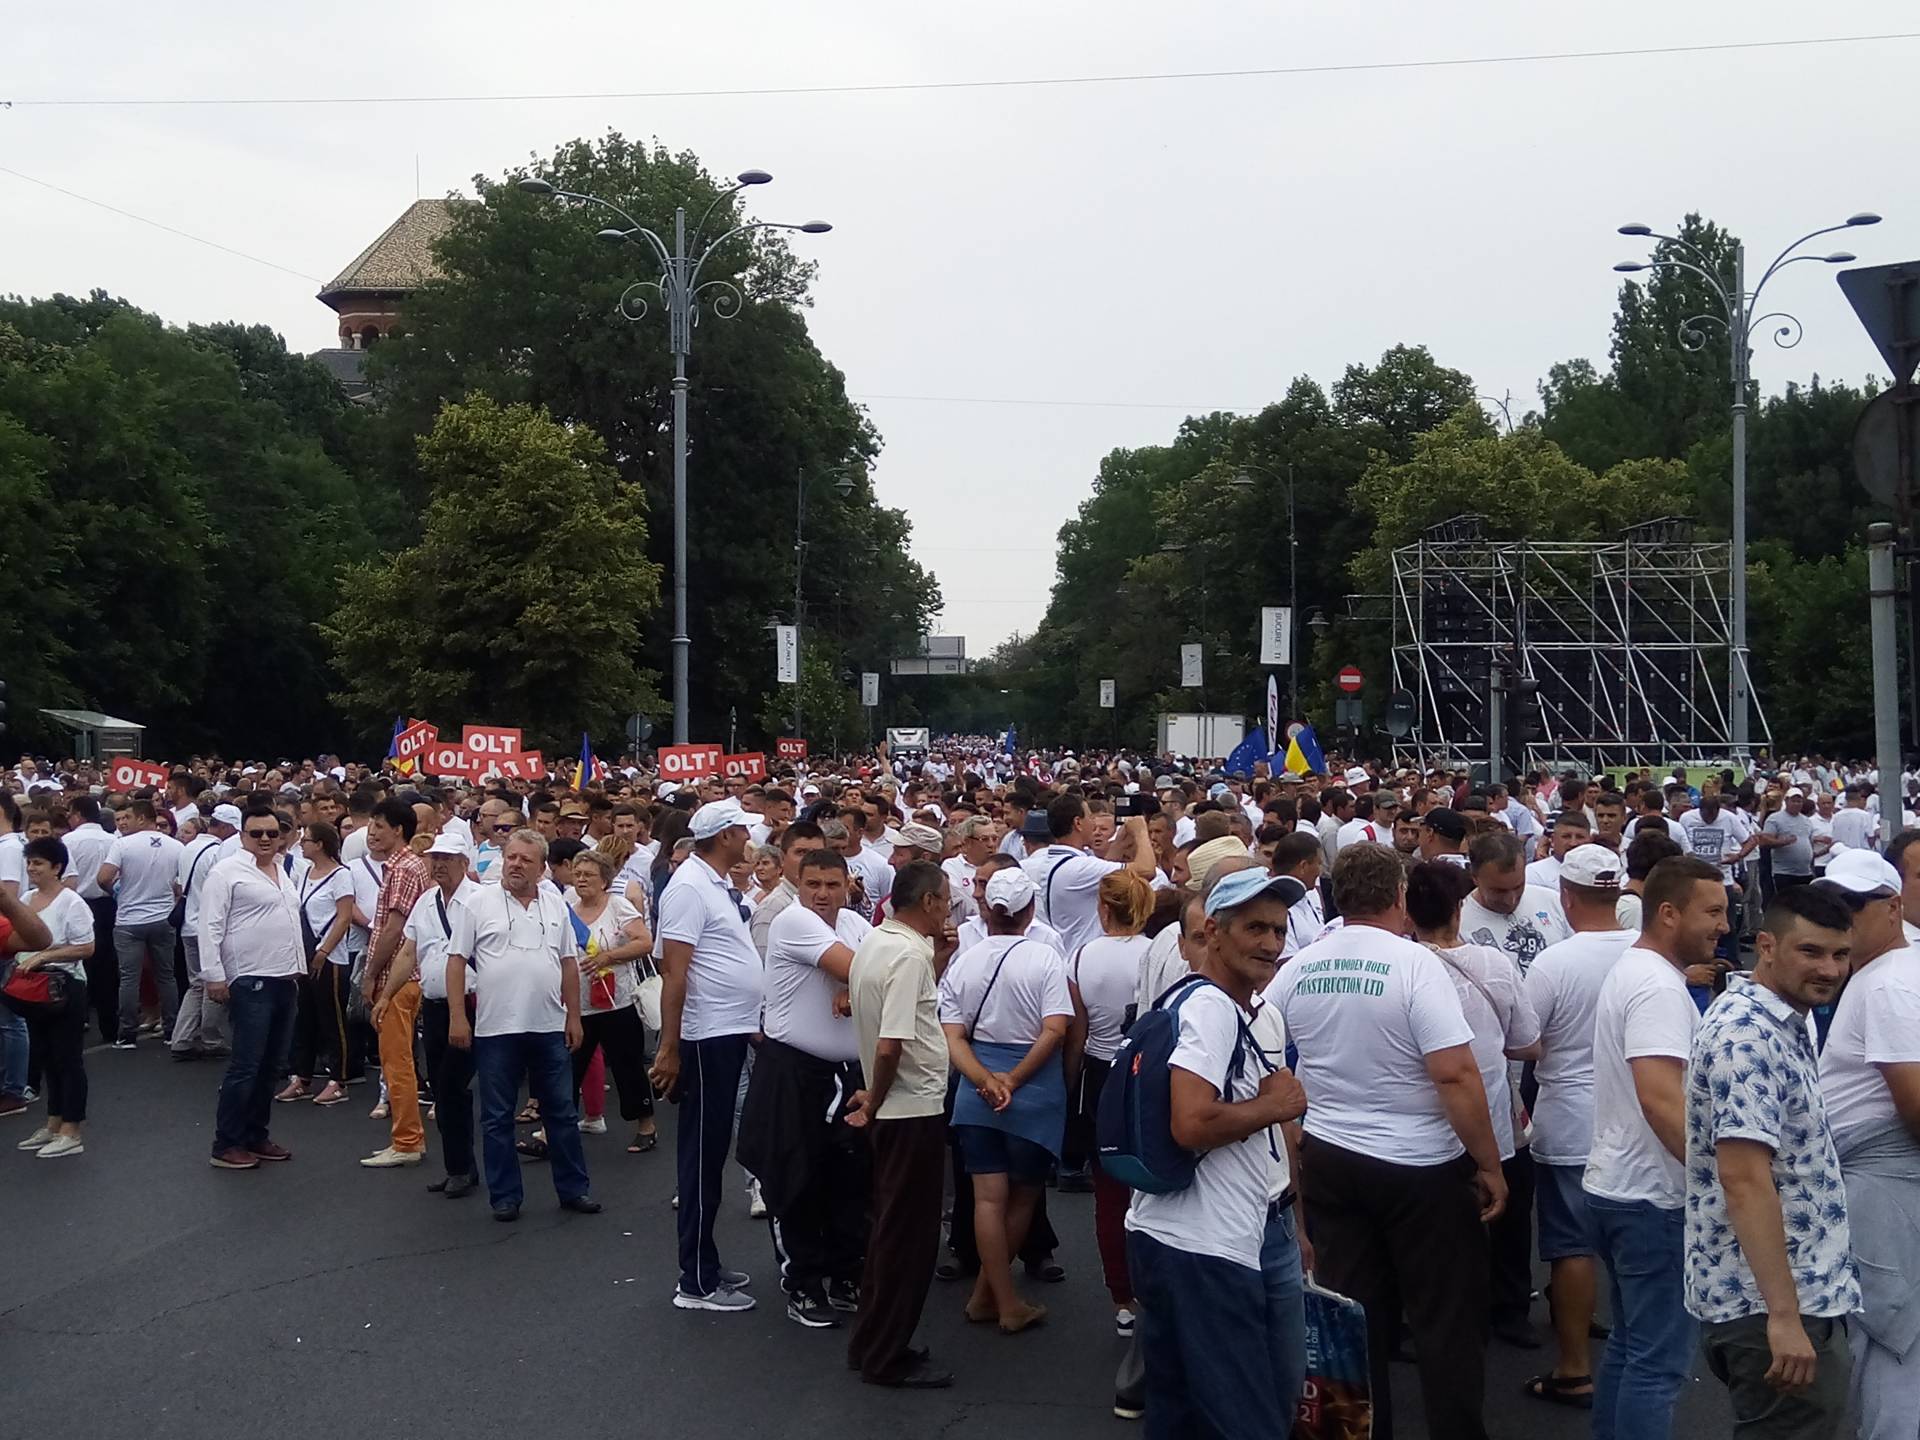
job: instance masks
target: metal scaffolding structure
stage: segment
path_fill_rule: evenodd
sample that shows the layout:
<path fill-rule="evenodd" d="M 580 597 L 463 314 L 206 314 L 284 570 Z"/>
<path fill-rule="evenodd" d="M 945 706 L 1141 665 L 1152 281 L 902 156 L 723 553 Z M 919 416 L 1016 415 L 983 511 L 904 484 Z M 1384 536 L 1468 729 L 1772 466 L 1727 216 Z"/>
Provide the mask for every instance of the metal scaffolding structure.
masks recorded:
<path fill-rule="evenodd" d="M 1636 525 L 1605 542 L 1489 539 L 1482 517 L 1467 514 L 1434 526 L 1419 541 L 1394 551 L 1391 593 L 1394 684 L 1415 695 L 1417 722 L 1404 748 L 1474 764 L 1489 761 L 1488 710 L 1493 666 L 1538 682 L 1530 763 L 1605 767 L 1717 762 L 1731 755 L 1732 739 L 1726 682 L 1730 640 L 1728 545 L 1695 542 L 1689 521 L 1667 518 Z M 1757 712 L 1754 740 L 1768 744 L 1765 714 Z"/>

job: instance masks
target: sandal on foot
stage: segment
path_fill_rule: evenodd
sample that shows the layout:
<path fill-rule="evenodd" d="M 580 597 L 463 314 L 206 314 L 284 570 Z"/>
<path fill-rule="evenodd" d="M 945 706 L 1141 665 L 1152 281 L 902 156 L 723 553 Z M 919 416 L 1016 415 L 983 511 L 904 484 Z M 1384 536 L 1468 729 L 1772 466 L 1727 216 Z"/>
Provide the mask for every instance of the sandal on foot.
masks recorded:
<path fill-rule="evenodd" d="M 1524 1393 L 1536 1399 L 1573 1408 L 1591 1409 L 1593 1404 L 1592 1377 L 1587 1375 L 1561 1377 L 1550 1374 L 1532 1377 L 1523 1386 Z"/>
<path fill-rule="evenodd" d="M 636 1133 L 627 1148 L 627 1153 L 634 1154 L 640 1154 L 650 1152 L 656 1148 L 658 1139 L 657 1131 L 648 1133 Z"/>

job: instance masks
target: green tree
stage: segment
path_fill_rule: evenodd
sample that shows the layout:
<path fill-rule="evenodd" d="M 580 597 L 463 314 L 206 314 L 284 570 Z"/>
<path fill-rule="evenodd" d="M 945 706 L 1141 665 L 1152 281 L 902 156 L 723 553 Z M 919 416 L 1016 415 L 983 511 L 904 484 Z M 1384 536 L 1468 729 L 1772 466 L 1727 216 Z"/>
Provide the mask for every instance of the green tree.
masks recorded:
<path fill-rule="evenodd" d="M 353 485 L 316 438 L 299 430 L 274 396 L 250 394 L 230 351 L 97 292 L 89 297 L 0 302 L 0 421 L 9 479 L 26 508 L 7 515 L 33 514 L 34 491 L 59 501 L 41 525 L 17 537 L 44 576 L 36 657 L 11 699 L 16 714 L 30 716 L 48 704 L 81 703 L 142 721 L 155 753 L 179 754 L 216 743 L 257 752 L 308 753 L 343 739 L 326 696 L 326 666 L 314 622 L 331 609 L 341 567 L 368 547 Z"/>
<path fill-rule="evenodd" d="M 800 737 L 808 739 L 824 753 L 836 753 L 849 748 L 858 748 L 863 736 L 864 721 L 860 712 L 857 675 L 850 683 L 835 669 L 832 658 L 813 649 L 802 648 L 799 687 Z M 766 750 L 771 754 L 773 738 L 795 735 L 794 722 L 795 686 L 779 684 L 765 697 L 757 719 L 767 738 Z M 763 653 L 770 662 L 772 645 L 764 645 Z"/>
<path fill-rule="evenodd" d="M 753 712 L 770 689 L 761 630 L 770 616 L 791 610 L 796 554 L 792 527 L 799 476 L 807 476 L 805 592 L 809 616 L 822 617 L 809 642 L 865 664 L 908 651 L 939 606 L 937 586 L 908 555 L 906 515 L 877 505 L 866 470 L 880 443 L 864 415 L 846 396 L 843 376 L 814 348 L 803 317 L 814 268 L 796 258 L 778 232 L 758 231 L 713 253 L 701 278 L 738 288 L 739 317 L 716 321 L 711 305 L 697 329 L 690 362 L 688 562 L 693 735 L 721 735 L 729 706 Z M 609 135 L 595 142 L 575 141 L 500 179 L 476 177 L 477 202 L 460 205 L 438 255 L 446 276 L 409 298 L 401 331 L 372 352 L 370 367 L 385 399 L 384 427 L 407 435 L 429 427 L 443 396 L 471 393 L 543 407 L 560 422 L 597 433 L 621 479 L 644 495 L 650 513 L 671 520 L 671 366 L 659 307 L 636 324 L 617 313 L 626 286 L 658 274 L 644 246 L 613 247 L 596 237 L 612 217 L 602 209 L 527 196 L 513 183 L 527 174 L 614 202 L 657 233 L 672 234 L 675 205 L 687 204 L 690 226 L 725 188 L 691 156 Z M 668 668 L 671 608 L 645 616 L 638 649 L 651 666 Z M 736 199 L 720 202 L 705 231 L 710 236 L 748 219 Z M 648 539 L 653 560 L 669 562 L 672 525 L 662 522 Z M 425 477 L 408 467 L 394 481 L 417 499 Z M 832 483 L 844 478 L 853 486 L 843 499 Z"/>
<path fill-rule="evenodd" d="M 443 725 L 490 723 L 518 725 L 530 743 L 565 753 L 581 732 L 617 734 L 627 714 L 661 707 L 652 678 L 637 666 L 640 624 L 659 601 L 659 568 L 647 558 L 647 526 L 640 492 L 621 484 L 598 437 L 525 405 L 502 406 L 482 395 L 445 407 L 420 445 L 420 471 L 431 489 L 419 542 L 383 561 L 356 566 L 343 585 L 344 600 L 324 628 L 341 682 L 338 703 L 373 735 L 398 713 L 424 715 Z"/>

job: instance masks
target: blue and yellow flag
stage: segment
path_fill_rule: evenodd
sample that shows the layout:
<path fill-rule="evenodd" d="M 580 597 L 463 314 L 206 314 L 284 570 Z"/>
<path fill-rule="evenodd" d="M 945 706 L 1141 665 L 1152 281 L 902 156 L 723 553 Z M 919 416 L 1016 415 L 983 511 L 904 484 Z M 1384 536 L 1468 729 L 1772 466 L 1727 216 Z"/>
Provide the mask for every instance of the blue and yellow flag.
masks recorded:
<path fill-rule="evenodd" d="M 403 715 L 395 720 L 387 759 L 395 761 L 395 768 L 404 774 L 412 774 L 416 764 L 410 759 L 396 760 L 398 738 L 408 727 L 408 722 Z"/>
<path fill-rule="evenodd" d="M 1327 762 L 1311 725 L 1303 725 L 1296 735 L 1290 740 L 1286 750 L 1285 767 L 1289 772 L 1300 774 L 1316 773 L 1325 774 Z"/>
<path fill-rule="evenodd" d="M 598 763 L 592 753 L 590 737 L 587 733 L 583 732 L 579 763 L 573 781 L 573 788 L 576 792 L 584 790 L 589 782 L 594 779 Z"/>

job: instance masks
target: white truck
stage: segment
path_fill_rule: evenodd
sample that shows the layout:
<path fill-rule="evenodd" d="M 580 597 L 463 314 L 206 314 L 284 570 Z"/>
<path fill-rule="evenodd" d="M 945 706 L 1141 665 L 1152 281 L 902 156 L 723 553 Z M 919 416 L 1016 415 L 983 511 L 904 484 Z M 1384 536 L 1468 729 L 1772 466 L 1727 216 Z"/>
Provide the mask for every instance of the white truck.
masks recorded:
<path fill-rule="evenodd" d="M 1245 720 L 1240 714 L 1190 713 L 1164 713 L 1157 717 L 1156 753 L 1195 759 L 1223 760 L 1245 739 Z"/>

